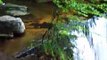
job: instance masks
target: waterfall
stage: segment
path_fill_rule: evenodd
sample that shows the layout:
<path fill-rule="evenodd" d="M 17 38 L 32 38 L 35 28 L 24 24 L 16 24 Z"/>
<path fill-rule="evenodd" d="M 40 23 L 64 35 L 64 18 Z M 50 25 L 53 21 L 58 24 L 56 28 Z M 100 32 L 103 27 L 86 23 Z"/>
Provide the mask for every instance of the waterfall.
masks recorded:
<path fill-rule="evenodd" d="M 74 60 L 107 60 L 107 19 L 104 17 L 94 17 L 90 19 L 85 22 L 85 23 L 88 27 L 89 32 L 87 36 L 82 32 L 79 32 L 75 31 L 71 34 L 75 34 L 77 37 L 77 39 L 75 41 L 75 48 L 73 49 L 74 53 L 73 52 L 74 58 Z"/>

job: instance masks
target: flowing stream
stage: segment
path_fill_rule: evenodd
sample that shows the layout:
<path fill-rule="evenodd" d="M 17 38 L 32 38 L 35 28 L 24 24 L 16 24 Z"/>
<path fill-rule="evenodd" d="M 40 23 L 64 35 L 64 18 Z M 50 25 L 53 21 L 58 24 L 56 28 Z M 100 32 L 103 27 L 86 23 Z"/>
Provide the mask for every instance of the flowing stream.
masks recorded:
<path fill-rule="evenodd" d="M 89 29 L 88 28 L 89 32 L 88 35 L 83 34 L 85 33 L 79 32 L 79 33 L 75 31 L 74 34 L 77 35 L 77 39 L 75 41 L 75 48 L 73 49 L 74 53 L 74 60 L 107 60 L 107 19 L 104 17 L 94 17 L 85 22 L 87 24 Z"/>
<path fill-rule="evenodd" d="M 40 40 L 45 32 L 46 31 L 47 31 L 48 24 L 51 22 L 51 18 L 54 10 L 54 6 L 50 3 L 46 4 L 48 3 L 35 3 L 37 4 L 32 3 L 32 4 L 28 2 L 24 2 L 18 1 L 18 2 L 15 0 L 15 2 L 10 0 L 8 1 L 11 1 L 6 3 L 10 3 L 20 5 L 26 5 L 30 10 L 31 15 L 30 13 L 30 15 L 22 16 L 19 17 L 23 20 L 23 23 L 24 21 L 26 27 L 25 34 L 23 36 L 17 37 L 10 39 L 4 39 L 0 38 L 0 52 L 6 53 L 6 54 L 14 56 L 18 51 L 22 50 L 29 45 L 30 45 L 31 42 L 35 40 L 35 41 Z"/>

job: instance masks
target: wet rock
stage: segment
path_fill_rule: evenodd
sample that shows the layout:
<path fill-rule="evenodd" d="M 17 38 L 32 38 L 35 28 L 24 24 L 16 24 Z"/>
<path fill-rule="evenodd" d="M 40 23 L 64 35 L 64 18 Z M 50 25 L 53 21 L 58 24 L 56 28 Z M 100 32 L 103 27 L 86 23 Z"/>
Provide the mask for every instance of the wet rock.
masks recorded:
<path fill-rule="evenodd" d="M 17 5 L 15 4 L 8 3 L 6 4 L 1 6 L 2 10 L 6 13 L 4 14 L 7 14 L 15 16 L 19 16 L 28 15 L 29 14 L 28 9 L 26 6 Z"/>
<path fill-rule="evenodd" d="M 22 20 L 22 19 L 17 17 L 17 18 L 11 16 L 5 15 L 7 16 L 1 16 L 0 19 L 0 36 L 8 36 L 13 37 L 15 33 L 19 34 L 23 34 L 25 30 L 25 26 Z"/>

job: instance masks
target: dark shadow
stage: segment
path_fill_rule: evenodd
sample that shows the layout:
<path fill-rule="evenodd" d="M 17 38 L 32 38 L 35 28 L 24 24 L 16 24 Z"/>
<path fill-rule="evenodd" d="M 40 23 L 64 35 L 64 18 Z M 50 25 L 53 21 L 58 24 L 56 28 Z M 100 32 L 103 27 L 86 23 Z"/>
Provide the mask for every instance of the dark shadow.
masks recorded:
<path fill-rule="evenodd" d="M 37 23 L 33 23 L 30 25 L 32 25 L 36 28 L 50 28 L 54 25 L 51 23 L 49 23 L 45 22 L 41 24 Z"/>
<path fill-rule="evenodd" d="M 12 34 L 15 35 L 13 37 L 7 36 L 0 36 L 0 42 L 2 42 L 2 43 L 6 41 L 7 40 L 15 39 L 21 37 L 23 37 L 25 35 L 25 31 L 24 33 L 19 33 L 21 34 L 17 33 Z"/>
<path fill-rule="evenodd" d="M 4 47 L 2 46 L 6 45 L 7 40 L 13 39 L 9 37 L 0 37 L 0 47 Z M 0 51 L 1 51 L 1 50 L 0 49 Z"/>
<path fill-rule="evenodd" d="M 13 38 L 11 37 L 6 37 L 2 36 L 2 38 L 0 35 L 0 42 L 5 42 L 5 40 L 8 40 Z"/>
<path fill-rule="evenodd" d="M 3 37 L 2 39 L 0 36 L 0 45 L 1 47 L 4 43 L 5 45 L 5 43 L 7 39 Z"/>
<path fill-rule="evenodd" d="M 20 17 L 25 20 L 29 20 L 34 18 L 36 17 L 32 14 L 27 14 L 29 15 L 19 16 L 16 17 Z"/>
<path fill-rule="evenodd" d="M 12 38 L 17 38 L 22 37 L 27 33 L 23 32 L 25 33 L 14 33 L 14 37 Z"/>

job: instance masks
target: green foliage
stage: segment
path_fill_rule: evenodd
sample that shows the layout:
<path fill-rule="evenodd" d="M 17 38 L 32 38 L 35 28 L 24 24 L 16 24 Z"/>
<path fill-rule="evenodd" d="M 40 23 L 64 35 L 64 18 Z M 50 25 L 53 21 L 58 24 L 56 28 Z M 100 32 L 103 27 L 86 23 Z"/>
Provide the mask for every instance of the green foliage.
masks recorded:
<path fill-rule="evenodd" d="M 53 56 L 54 58 L 54 60 L 58 59 L 55 57 L 57 57 L 61 60 L 69 60 L 73 59 L 72 56 L 73 56 L 72 53 L 72 49 L 70 49 L 71 46 L 72 48 L 72 44 L 71 44 L 69 39 L 68 34 L 69 33 L 65 32 L 61 34 L 60 35 L 60 31 L 56 25 L 53 30 L 52 30 L 50 34 L 51 34 L 48 38 L 46 43 L 44 43 L 44 48 L 45 52 Z M 68 50 L 67 52 L 68 49 L 66 49 L 64 48 L 69 48 L 69 52 Z M 68 51 L 69 53 L 69 54 L 68 56 Z M 64 30 L 63 29 L 63 31 L 64 31 Z M 71 53 L 70 54 L 70 52 L 71 52 Z"/>
<path fill-rule="evenodd" d="M 55 22 L 53 27 L 51 31 L 49 31 L 49 35 L 50 34 L 47 39 L 47 42 L 43 44 L 44 50 L 47 53 L 53 56 L 54 58 L 54 60 L 58 59 L 55 57 L 59 57 L 60 59 L 61 60 L 73 60 L 73 52 L 72 48 L 75 47 L 73 43 L 70 41 L 72 41 L 76 40 L 77 36 L 72 34 L 70 34 L 74 31 L 82 32 L 87 35 L 89 31 L 88 28 L 89 27 L 85 24 L 84 23 L 83 21 L 81 22 L 82 19 L 80 19 L 81 16 L 86 18 L 91 17 L 94 15 L 100 16 L 103 14 L 101 13 L 107 12 L 107 4 L 92 4 L 95 2 L 99 2 L 96 0 L 90 1 L 87 3 L 83 1 L 85 0 L 82 0 L 82 2 L 79 1 L 78 3 L 78 0 L 53 0 L 53 1 L 57 6 L 60 10 L 60 13 L 67 12 L 69 13 L 69 11 L 73 11 L 72 13 L 74 14 L 69 16 L 70 17 L 65 16 L 61 16 L 59 15 L 61 14 L 57 15 L 56 20 L 56 22 Z M 90 3 L 91 2 L 93 3 Z"/>
<path fill-rule="evenodd" d="M 47 37 L 47 42 L 43 44 L 44 48 L 44 50 L 47 54 L 48 51 L 48 54 L 52 55 L 54 58 L 54 60 L 56 60 L 56 57 L 59 57 L 60 59 L 61 60 L 73 60 L 73 52 L 72 48 L 75 47 L 73 43 L 70 41 L 72 41 L 76 40 L 77 36 L 70 33 L 74 31 L 82 32 L 87 35 L 89 31 L 87 25 L 86 27 L 83 21 L 81 22 L 82 19 L 80 19 L 81 15 L 83 17 L 89 18 L 87 17 L 92 17 L 94 15 L 100 16 L 103 15 L 101 14 L 107 11 L 103 9 L 107 6 L 107 4 L 94 4 L 93 5 L 94 1 L 98 1 L 96 0 L 94 0 L 93 3 L 85 3 L 84 0 L 81 1 L 83 2 L 79 2 L 76 0 L 53 0 L 53 1 L 57 6 L 60 10 L 60 13 L 66 12 L 73 11 L 72 13 L 74 14 L 69 16 L 70 17 L 64 16 L 60 16 L 60 14 L 58 16 L 57 14 L 56 21 L 54 24 L 53 28 L 49 34 L 50 34 L 48 38 Z M 101 12 L 102 9 L 104 12 Z"/>
<path fill-rule="evenodd" d="M 71 7 L 77 11 L 78 15 L 83 15 L 81 16 L 88 17 L 89 15 L 93 15 L 91 16 L 96 15 L 100 15 L 100 12 L 95 9 L 94 7 L 90 6 L 90 4 L 82 4 L 84 3 L 80 4 L 82 3 L 78 3 L 75 5 L 71 5 Z"/>
<path fill-rule="evenodd" d="M 71 0 L 53 0 L 53 1 L 58 7 L 59 8 L 65 12 L 69 10 L 70 8 L 70 6 L 72 2 Z"/>
<path fill-rule="evenodd" d="M 92 6 L 96 8 L 98 10 L 103 13 L 107 13 L 107 4 L 105 3 L 101 3 L 103 4 L 97 4 L 99 5 L 92 4 Z"/>
<path fill-rule="evenodd" d="M 83 1 L 73 0 L 62 0 L 64 1 L 60 0 L 53 0 L 53 1 L 59 8 L 59 10 L 60 8 L 62 12 L 69 12 L 70 10 L 74 10 L 76 15 L 82 16 L 85 17 L 92 17 L 94 15 L 101 16 L 103 12 L 100 10 L 104 10 L 102 11 L 107 12 L 107 4 L 101 4 L 99 3 L 100 4 L 96 3 L 93 2 L 98 2 L 102 0 L 98 0 L 86 1 L 89 3 L 84 2 L 84 0 Z M 91 3 L 92 2 L 94 3 Z"/>
<path fill-rule="evenodd" d="M 77 36 L 72 34 L 71 32 L 76 31 L 80 32 L 81 31 L 85 31 L 86 27 L 84 27 L 84 23 L 79 20 L 71 20 L 67 23 L 65 22 L 61 22 L 62 19 L 60 17 L 56 20 L 58 20 L 57 23 L 54 24 L 53 29 L 48 33 L 50 34 L 47 39 L 47 41 L 48 42 L 44 43 L 43 47 L 44 45 L 44 49 L 47 54 L 48 51 L 48 54 L 52 55 L 54 58 L 59 57 L 60 59 L 61 60 L 73 60 L 73 52 L 72 48 L 75 47 L 73 43 L 70 41 L 72 41 L 76 40 Z"/>
<path fill-rule="evenodd" d="M 0 4 L 3 4 L 3 2 L 4 1 L 0 0 Z"/>
<path fill-rule="evenodd" d="M 45 53 L 53 56 L 54 57 L 53 60 L 57 60 L 57 56 L 60 60 L 73 60 L 73 52 L 72 48 L 75 47 L 73 43 L 70 41 L 72 41 L 76 40 L 77 36 L 70 33 L 74 31 L 82 32 L 87 35 L 89 31 L 88 28 L 89 27 L 85 25 L 83 21 L 81 23 L 82 18 L 81 20 L 82 17 L 84 20 L 84 16 L 86 18 L 92 17 L 94 15 L 101 16 L 103 12 L 104 13 L 107 12 L 107 4 L 103 3 L 104 4 L 100 3 L 102 4 L 94 4 L 94 2 L 99 2 L 96 0 L 87 1 L 85 0 L 80 1 L 78 0 L 53 0 L 53 1 L 57 6 L 60 10 L 60 13 L 67 12 L 69 13 L 71 10 L 73 14 L 68 17 L 66 16 L 60 16 L 59 11 L 57 16 L 56 14 L 55 20 L 53 27 L 50 31 L 48 31 L 49 34 L 47 38 L 43 39 L 46 40 L 46 41 L 47 42 L 43 43 L 42 47 L 43 45 L 43 49 Z M 93 3 L 90 3 L 91 2 Z"/>
<path fill-rule="evenodd" d="M 59 15 L 55 18 L 57 18 L 56 21 L 58 22 L 55 22 L 52 30 L 50 33 L 50 34 L 47 40 L 47 43 L 44 43 L 44 49 L 47 54 L 47 52 L 55 58 L 58 56 L 60 59 L 61 60 L 73 60 L 73 53 L 72 48 L 75 47 L 73 43 L 70 41 L 76 40 L 77 36 L 76 35 L 72 35 L 71 32 L 74 31 L 82 32 L 87 35 L 87 34 L 89 31 L 88 32 L 88 28 L 89 27 L 85 26 L 84 22 L 81 22 L 82 19 L 80 19 L 80 16 L 88 18 L 86 17 L 92 17 L 94 15 L 101 16 L 102 14 L 102 13 L 106 12 L 106 8 L 104 11 L 104 9 L 107 5 L 107 4 L 92 4 L 97 1 L 98 0 L 91 1 L 89 2 L 94 2 L 92 3 L 88 3 L 84 2 L 84 0 L 81 1 L 83 2 L 79 2 L 76 0 L 53 0 L 53 1 L 57 6 L 60 10 L 60 13 L 65 12 L 73 11 L 72 13 L 74 14 L 69 16 L 70 17 L 63 16 L 63 17 Z M 102 10 L 105 12 L 100 11 Z M 65 22 L 62 22 L 63 21 Z"/>

